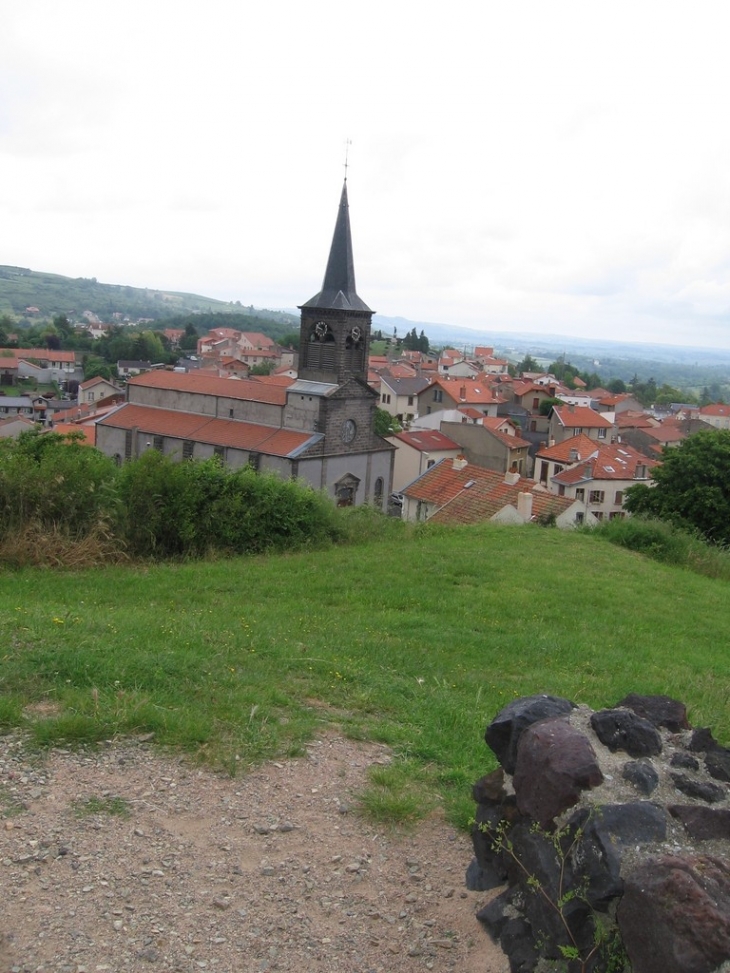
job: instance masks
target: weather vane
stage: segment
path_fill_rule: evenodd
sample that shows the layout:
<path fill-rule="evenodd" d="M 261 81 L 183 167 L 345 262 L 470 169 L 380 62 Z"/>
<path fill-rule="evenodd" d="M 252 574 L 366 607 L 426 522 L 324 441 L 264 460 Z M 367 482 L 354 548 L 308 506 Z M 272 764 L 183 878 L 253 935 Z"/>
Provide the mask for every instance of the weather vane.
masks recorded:
<path fill-rule="evenodd" d="M 344 164 L 345 172 L 345 182 L 347 178 L 348 163 L 349 147 L 353 142 L 348 138 L 345 142 L 345 160 Z"/>

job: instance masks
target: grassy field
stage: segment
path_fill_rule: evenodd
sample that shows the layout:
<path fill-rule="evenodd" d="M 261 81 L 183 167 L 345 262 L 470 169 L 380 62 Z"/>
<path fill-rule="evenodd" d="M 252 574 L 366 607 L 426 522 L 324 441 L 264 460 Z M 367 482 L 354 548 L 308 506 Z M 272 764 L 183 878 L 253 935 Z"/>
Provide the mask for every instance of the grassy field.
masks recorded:
<path fill-rule="evenodd" d="M 306 741 L 325 724 L 336 724 L 351 736 L 388 742 L 399 756 L 392 766 L 378 768 L 363 802 L 373 815 L 408 818 L 441 802 L 451 820 L 463 826 L 472 812 L 471 783 L 496 764 L 482 737 L 486 726 L 503 705 L 520 694 L 554 693 L 597 708 L 613 704 L 628 692 L 669 694 L 686 702 L 693 725 L 709 725 L 721 743 L 730 743 L 730 601 L 727 583 L 656 563 L 581 533 L 487 525 L 476 529 L 397 531 L 381 540 L 293 555 L 67 573 L 30 570 L 0 575 L 0 726 L 27 728 L 39 744 L 98 740 L 131 733 L 154 733 L 158 744 L 184 749 L 234 774 L 267 757 L 300 754 Z"/>

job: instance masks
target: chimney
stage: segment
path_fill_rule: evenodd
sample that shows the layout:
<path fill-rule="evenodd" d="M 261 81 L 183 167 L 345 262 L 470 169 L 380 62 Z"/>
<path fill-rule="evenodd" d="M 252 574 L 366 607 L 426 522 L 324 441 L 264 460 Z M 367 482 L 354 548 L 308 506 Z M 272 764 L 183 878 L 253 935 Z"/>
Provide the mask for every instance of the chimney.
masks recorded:
<path fill-rule="evenodd" d="M 570 462 L 575 463 L 580 459 L 579 454 L 577 448 L 573 447 L 570 450 Z"/>
<path fill-rule="evenodd" d="M 531 521 L 532 516 L 533 496 L 531 492 L 527 491 L 519 491 L 517 499 L 517 508 L 518 512 L 523 518 L 525 522 Z"/>
<path fill-rule="evenodd" d="M 459 471 L 465 468 L 468 464 L 468 462 L 464 456 L 461 454 L 454 457 L 452 467 L 454 471 Z"/>
<path fill-rule="evenodd" d="M 466 385 L 462 385 L 460 388 L 459 395 L 460 393 L 460 397 L 463 401 L 466 397 Z"/>
<path fill-rule="evenodd" d="M 511 470 L 505 473 L 504 482 L 507 485 L 514 486 L 519 482 L 520 476 L 520 472 Z"/>
<path fill-rule="evenodd" d="M 574 403 L 570 403 L 568 407 L 570 413 L 574 413 L 575 409 L 575 405 Z"/>

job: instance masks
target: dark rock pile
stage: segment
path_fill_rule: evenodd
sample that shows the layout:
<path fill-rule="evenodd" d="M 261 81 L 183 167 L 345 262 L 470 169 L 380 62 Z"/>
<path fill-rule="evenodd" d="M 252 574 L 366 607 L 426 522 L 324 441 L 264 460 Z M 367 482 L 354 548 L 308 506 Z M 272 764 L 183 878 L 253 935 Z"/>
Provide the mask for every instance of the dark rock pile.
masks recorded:
<path fill-rule="evenodd" d="M 684 704 L 666 697 L 629 695 L 610 709 L 595 712 L 558 697 L 536 696 L 517 699 L 502 710 L 486 730 L 485 738 L 501 766 L 473 785 L 477 808 L 473 833 L 475 856 L 467 871 L 467 886 L 474 891 L 506 886 L 477 916 L 508 956 L 512 973 L 566 968 L 571 973 L 708 973 L 730 966 L 730 751 L 718 744 L 708 729 L 691 729 Z"/>

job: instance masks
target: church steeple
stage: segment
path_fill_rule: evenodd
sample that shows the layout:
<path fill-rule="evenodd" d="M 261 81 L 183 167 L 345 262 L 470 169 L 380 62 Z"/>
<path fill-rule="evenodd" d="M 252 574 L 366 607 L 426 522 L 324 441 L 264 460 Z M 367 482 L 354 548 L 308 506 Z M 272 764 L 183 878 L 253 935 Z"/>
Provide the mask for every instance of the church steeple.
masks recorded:
<path fill-rule="evenodd" d="M 353 377 L 367 383 L 367 368 L 373 312 L 358 295 L 356 291 L 346 178 L 341 195 L 336 223 L 323 283 L 320 291 L 301 306 L 299 377 L 306 380 L 341 385 Z"/>
<path fill-rule="evenodd" d="M 354 265 L 351 236 L 347 190 L 347 180 L 345 179 L 342 190 L 338 213 L 327 266 L 321 291 L 300 307 L 372 312 L 356 293 Z"/>

